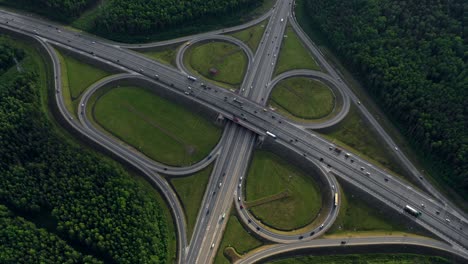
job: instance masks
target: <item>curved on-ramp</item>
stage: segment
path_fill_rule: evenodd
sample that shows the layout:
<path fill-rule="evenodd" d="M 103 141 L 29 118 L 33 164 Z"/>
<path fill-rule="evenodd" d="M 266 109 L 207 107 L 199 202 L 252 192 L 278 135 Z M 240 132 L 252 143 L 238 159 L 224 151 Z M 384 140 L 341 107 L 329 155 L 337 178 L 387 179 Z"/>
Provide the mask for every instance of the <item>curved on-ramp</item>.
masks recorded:
<path fill-rule="evenodd" d="M 348 113 L 350 108 L 350 99 L 348 95 L 344 90 L 344 83 L 336 81 L 333 77 L 323 72 L 312 70 L 300 69 L 298 70 L 293 70 L 285 72 L 277 76 L 272 80 L 268 86 L 268 90 L 265 97 L 268 99 L 272 91 L 279 82 L 288 78 L 295 77 L 308 77 L 314 79 L 319 80 L 327 84 L 332 90 L 334 94 L 335 98 L 335 108 L 330 115 L 332 115 L 332 118 L 327 118 L 322 122 L 313 123 L 311 122 L 299 122 L 290 119 L 289 122 L 301 128 L 308 129 L 319 129 L 329 127 L 334 125 L 338 123 L 344 119 Z"/>
<path fill-rule="evenodd" d="M 88 103 L 93 94 L 103 87 L 107 87 L 122 80 L 133 79 L 139 79 L 147 81 L 153 81 L 138 74 L 119 74 L 107 77 L 95 83 L 83 93 L 79 104 L 78 115 L 80 122 L 84 128 L 88 130 L 90 135 L 94 136 L 95 138 L 109 146 L 111 148 L 121 148 L 128 152 L 132 152 L 132 157 L 149 168 L 157 172 L 172 176 L 182 176 L 192 174 L 205 168 L 218 156 L 223 146 L 223 136 L 210 153 L 202 160 L 190 166 L 184 167 L 169 166 L 158 162 L 151 159 L 146 156 L 132 147 L 115 138 L 109 136 L 99 129 L 93 126 L 92 122 L 88 118 L 86 114 Z"/>
<path fill-rule="evenodd" d="M 468 260 L 468 256 L 454 249 L 449 245 L 432 239 L 419 237 L 402 237 L 378 237 L 356 238 L 319 239 L 298 243 L 267 246 L 260 250 L 256 251 L 256 250 L 244 256 L 239 260 L 234 263 L 239 264 L 245 264 L 256 263 L 290 254 L 294 256 L 294 252 L 301 252 L 302 254 L 306 254 L 308 250 L 321 250 L 325 252 L 329 252 L 332 250 L 344 250 L 345 254 L 347 249 L 352 249 L 365 248 L 370 251 L 376 247 L 384 247 L 386 248 L 385 252 L 388 252 L 390 247 L 414 247 L 413 253 L 417 254 L 419 250 L 425 250 L 432 253 L 438 252 L 438 255 L 442 254 L 456 257 L 461 263 Z M 341 244 L 343 240 L 346 244 Z"/>
<path fill-rule="evenodd" d="M 334 196 L 336 192 L 339 197 L 339 201 L 341 201 L 340 193 L 337 190 L 339 185 L 333 174 L 329 173 L 319 164 L 313 161 L 314 165 L 319 169 L 321 175 L 320 176 L 324 181 L 329 189 L 325 192 L 331 194 L 330 201 L 328 204 L 324 204 L 326 199 L 322 199 L 322 208 L 319 213 L 328 213 L 324 221 L 309 229 L 308 226 L 299 229 L 304 231 L 291 233 L 289 234 L 285 231 L 278 231 L 271 227 L 268 227 L 261 223 L 250 213 L 249 208 L 244 207 L 242 210 L 240 207 L 245 200 L 245 194 L 243 194 L 243 188 L 239 188 L 234 199 L 234 204 L 238 214 L 246 227 L 249 228 L 252 233 L 262 238 L 262 239 L 278 243 L 294 243 L 300 241 L 308 241 L 323 235 L 333 224 L 339 213 L 340 203 L 336 207 L 334 204 Z"/>

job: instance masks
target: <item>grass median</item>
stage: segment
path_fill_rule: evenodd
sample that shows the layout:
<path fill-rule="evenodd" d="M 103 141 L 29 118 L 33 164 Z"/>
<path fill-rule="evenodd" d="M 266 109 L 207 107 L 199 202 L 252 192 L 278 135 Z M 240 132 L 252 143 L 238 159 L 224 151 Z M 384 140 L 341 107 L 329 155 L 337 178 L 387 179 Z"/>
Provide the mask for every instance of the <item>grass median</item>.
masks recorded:
<path fill-rule="evenodd" d="M 197 162 L 206 156 L 217 143 L 221 135 L 221 129 L 206 119 L 180 105 L 158 96 L 146 89 L 138 87 L 125 87 L 112 88 L 98 99 L 93 107 L 93 118 L 101 127 L 156 161 L 170 165 L 179 166 L 186 166 Z"/>
<path fill-rule="evenodd" d="M 269 100 L 270 106 L 277 108 L 277 111 L 287 116 L 292 115 L 297 118 L 307 120 L 319 119 L 328 115 L 333 111 L 335 104 L 335 98 L 331 89 L 323 83 L 319 81 L 304 77 L 293 77 L 281 81 L 274 87 Z"/>
<path fill-rule="evenodd" d="M 152 59 L 167 65 L 177 68 L 176 61 L 176 59 L 178 47 L 177 45 L 170 45 L 172 46 L 159 47 L 154 49 L 142 51 L 140 53 Z"/>
<path fill-rule="evenodd" d="M 226 88 L 239 88 L 243 80 L 246 70 L 248 62 L 247 56 L 242 49 L 235 45 L 227 42 L 214 41 L 200 44 L 195 44 L 187 50 L 184 56 L 184 63 L 190 70 L 206 79 L 215 81 Z"/>
<path fill-rule="evenodd" d="M 230 215 L 222 240 L 217 252 L 214 263 L 217 264 L 227 264 L 232 263 L 236 260 L 240 258 L 240 256 L 250 251 L 263 245 L 263 243 L 255 238 L 246 231 L 240 222 L 236 215 Z"/>
<path fill-rule="evenodd" d="M 76 118 L 77 107 L 82 93 L 90 86 L 97 81 L 111 74 L 111 73 L 101 69 L 80 61 L 74 57 L 68 55 L 63 52 L 56 50 L 60 61 L 62 74 L 61 76 L 62 86 L 62 95 L 67 108 Z"/>
<path fill-rule="evenodd" d="M 236 38 L 241 40 L 248 45 L 254 54 L 257 49 L 265 30 L 266 24 L 267 26 L 268 21 L 264 21 L 254 26 L 248 28 L 241 31 L 236 32 L 230 35 Z"/>
<path fill-rule="evenodd" d="M 275 76 L 287 71 L 296 69 L 300 69 L 321 70 L 314 58 L 311 54 L 305 47 L 294 31 L 291 26 L 287 26 L 285 33 L 285 36 L 277 36 L 280 37 L 284 37 L 284 40 L 280 50 L 278 60 L 273 76 Z"/>
<path fill-rule="evenodd" d="M 187 177 L 176 177 L 170 180 L 171 184 L 175 189 L 182 204 L 185 212 L 187 223 L 187 236 L 188 240 L 190 240 L 195 226 L 197 217 L 209 179 L 213 167 L 211 164 L 210 166 L 194 174 Z"/>
<path fill-rule="evenodd" d="M 322 204 L 321 196 L 318 185 L 312 177 L 299 170 L 272 153 L 264 151 L 256 151 L 246 179 L 246 206 L 252 213 L 258 219 L 263 223 L 276 229 L 287 231 L 297 229 L 305 226 L 312 222 L 317 216 L 321 208 Z"/>

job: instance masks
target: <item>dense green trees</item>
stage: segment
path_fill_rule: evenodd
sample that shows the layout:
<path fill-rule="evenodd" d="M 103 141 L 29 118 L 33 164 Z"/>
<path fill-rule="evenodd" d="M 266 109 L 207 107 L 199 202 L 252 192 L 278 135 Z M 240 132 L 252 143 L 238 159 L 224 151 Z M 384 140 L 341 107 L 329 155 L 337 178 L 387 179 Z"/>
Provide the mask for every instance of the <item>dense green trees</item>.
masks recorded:
<path fill-rule="evenodd" d="M 55 235 L 50 233 L 43 229 L 39 229 L 33 224 L 20 217 L 15 216 L 4 206 L 0 204 L 0 242 L 0 263 L 54 263 L 61 264 L 65 263 L 69 264 L 76 263 L 103 263 L 88 255 L 84 256 L 69 246 L 62 240 Z"/>
<path fill-rule="evenodd" d="M 42 14 L 46 14 L 50 17 L 64 21 L 70 21 L 77 17 L 88 7 L 93 4 L 97 2 L 97 0 L 7 0 L 12 3 L 6 3 L 17 6 L 21 5 L 26 6 L 25 8 Z"/>
<path fill-rule="evenodd" d="M 305 0 L 313 21 L 327 37 L 334 48 L 351 67 L 355 69 L 367 88 L 382 104 L 385 109 L 413 142 L 421 152 L 426 153 L 426 158 L 439 173 L 440 177 L 459 192 L 468 195 L 468 136 L 466 132 L 468 125 L 468 70 L 466 66 L 467 59 L 466 38 L 463 34 L 463 13 L 466 8 L 466 0 L 435 0 L 413 1 L 384 0 Z"/>
<path fill-rule="evenodd" d="M 25 68 L 21 73 L 8 72 L 8 79 L 0 75 L 0 174 L 2 179 L 0 183 L 0 202 L 17 212 L 30 216 L 52 219 L 55 224 L 53 228 L 58 236 L 68 242 L 77 244 L 91 252 L 94 257 L 114 263 L 164 263 L 166 258 L 168 247 L 166 221 L 159 205 L 127 173 L 110 162 L 82 148 L 72 145 L 55 131 L 41 110 L 39 95 L 37 74 Z M 31 250 L 35 255 L 37 247 L 31 247 L 18 235 L 16 243 L 20 243 L 22 250 Z"/>
<path fill-rule="evenodd" d="M 253 0 L 131 0 L 111 0 L 106 8 L 101 9 L 101 12 L 95 22 L 97 30 L 102 32 L 113 33 L 138 34 L 151 33 L 170 28 L 185 22 L 201 18 L 205 16 L 222 16 L 233 13 L 242 9 L 246 9 L 254 4 L 258 4 L 259 1 Z"/>
<path fill-rule="evenodd" d="M 22 50 L 14 48 L 14 47 L 0 43 L 0 74 L 1 74 L 6 70 L 11 67 L 14 63 L 14 62 L 15 57 L 18 61 L 20 60 L 24 57 L 24 53 Z"/>

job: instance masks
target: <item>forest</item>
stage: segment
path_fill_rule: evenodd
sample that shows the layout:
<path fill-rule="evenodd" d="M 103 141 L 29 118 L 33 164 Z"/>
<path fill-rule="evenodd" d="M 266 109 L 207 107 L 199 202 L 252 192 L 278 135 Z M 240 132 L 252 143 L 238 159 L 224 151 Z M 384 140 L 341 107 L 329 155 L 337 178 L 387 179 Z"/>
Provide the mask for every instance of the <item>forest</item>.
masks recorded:
<path fill-rule="evenodd" d="M 45 15 L 51 18 L 56 19 L 67 22 L 71 22 L 73 19 L 78 17 L 84 11 L 90 6 L 99 0 L 8 0 L 7 4 L 22 8 L 38 13 Z"/>
<path fill-rule="evenodd" d="M 1 71 L 6 71 L 0 77 L 0 174 L 3 178 L 0 182 L 0 263 L 73 263 L 77 262 L 98 263 L 102 261 L 108 263 L 164 263 L 168 252 L 168 235 L 166 219 L 158 202 L 120 166 L 77 144 L 71 142 L 58 132 L 42 110 L 39 89 L 38 65 L 29 66 L 24 62 L 30 59 L 30 54 L 14 49 L 14 42 L 0 37 L 0 44 L 8 46 L 9 53 L 3 60 L 11 63 L 2 65 Z M 24 54 L 22 68 L 19 73 L 11 62 L 13 54 Z M 36 228 L 32 222 L 46 225 L 46 229 Z M 19 219 L 14 214 L 24 217 Z"/>
<path fill-rule="evenodd" d="M 95 21 L 96 29 L 99 32 L 114 33 L 137 34 L 152 33 L 174 27 L 178 25 L 208 16 L 221 18 L 226 15 L 242 10 L 246 10 L 250 8 L 254 5 L 258 5 L 262 1 L 254 0 L 149 0 L 135 0 L 131 1 L 127 0 L 110 0 L 107 7 L 103 8 Z"/>
<path fill-rule="evenodd" d="M 463 30 L 463 15 L 466 8 L 466 0 L 435 0 L 413 1 L 387 0 L 306 0 L 307 11 L 310 15 L 311 21 L 327 39 L 331 47 L 358 77 L 370 93 L 380 104 L 430 166 L 436 177 L 466 198 L 468 194 L 468 114 L 468 78 L 466 37 Z"/>

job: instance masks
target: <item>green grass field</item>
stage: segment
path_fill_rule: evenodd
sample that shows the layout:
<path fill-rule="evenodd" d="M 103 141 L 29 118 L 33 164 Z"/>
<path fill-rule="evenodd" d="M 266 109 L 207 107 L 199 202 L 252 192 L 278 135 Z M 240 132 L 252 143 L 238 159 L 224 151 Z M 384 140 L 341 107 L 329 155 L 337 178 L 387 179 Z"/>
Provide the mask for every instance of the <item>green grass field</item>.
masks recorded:
<path fill-rule="evenodd" d="M 241 31 L 236 32 L 230 35 L 241 40 L 247 44 L 251 50 L 255 53 L 263 35 L 268 21 L 264 21 L 254 26 L 248 28 Z"/>
<path fill-rule="evenodd" d="M 326 235 L 343 235 L 350 236 L 358 234 L 360 232 L 364 232 L 370 235 L 374 233 L 379 234 L 385 234 L 390 235 L 394 232 L 401 234 L 402 232 L 406 232 L 406 228 L 387 219 L 383 213 L 366 204 L 360 196 L 359 194 L 351 193 L 347 193 L 345 189 L 341 196 L 342 198 L 340 202 L 340 211 L 338 216 L 332 227 L 327 231 Z"/>
<path fill-rule="evenodd" d="M 238 219 L 236 215 L 230 215 L 222 240 L 217 252 L 214 263 L 217 264 L 226 264 L 233 263 L 230 261 L 237 258 L 241 255 L 246 253 L 264 244 L 248 233 L 241 224 Z"/>
<path fill-rule="evenodd" d="M 279 53 L 278 61 L 273 75 L 275 76 L 289 70 L 298 69 L 302 69 L 321 70 L 308 50 L 304 46 L 292 28 L 288 26 L 285 33 L 286 37 L 285 37 Z"/>
<path fill-rule="evenodd" d="M 257 218 L 267 225 L 280 230 L 292 230 L 305 226 L 313 221 L 316 217 L 322 206 L 321 195 L 317 184 L 311 176 L 308 176 L 298 169 L 290 165 L 275 155 L 271 153 L 263 151 L 256 151 L 246 179 L 246 205 Z"/>
<path fill-rule="evenodd" d="M 61 53 L 62 57 L 63 57 L 65 62 L 68 82 L 68 86 L 70 90 L 70 94 L 73 101 L 79 98 L 83 91 L 95 82 L 111 74 L 110 73 L 101 69 L 97 68 L 93 66 L 82 62 L 73 57 Z"/>
<path fill-rule="evenodd" d="M 232 44 L 224 42 L 210 42 L 199 45 L 195 45 L 189 48 L 185 54 L 184 59 L 184 63 L 191 70 L 207 79 L 213 80 L 225 85 L 224 86 L 228 88 L 238 88 L 242 82 L 248 63 L 247 57 L 243 51 L 238 47 Z M 208 71 L 212 68 L 218 69 L 218 73 L 215 75 L 211 75 Z"/>
<path fill-rule="evenodd" d="M 177 166 L 184 166 L 192 164 L 204 158 L 217 143 L 221 135 L 221 129 L 217 127 L 206 119 L 192 112 L 180 105 L 171 102 L 156 95 L 147 89 L 136 87 L 117 87 L 102 95 L 96 102 L 93 109 L 93 117 L 103 128 L 155 160 L 167 164 Z"/>
<path fill-rule="evenodd" d="M 267 262 L 271 264 L 302 264 L 309 263 L 332 264 L 403 264 L 448 264 L 452 262 L 445 258 L 440 257 L 401 253 L 393 254 L 360 254 L 340 255 L 318 256 L 302 256 Z"/>
<path fill-rule="evenodd" d="M 344 144 L 345 147 L 349 147 L 351 151 L 358 153 L 362 153 L 363 157 L 375 163 L 381 167 L 389 169 L 399 175 L 404 175 L 404 171 L 394 157 L 389 152 L 390 150 L 380 140 L 379 136 L 367 125 L 359 114 L 357 109 L 353 106 L 352 106 L 349 113 L 340 124 L 332 128 L 319 131 L 321 133 L 329 139 L 340 145 Z"/>
<path fill-rule="evenodd" d="M 298 118 L 307 120 L 323 118 L 328 115 L 333 111 L 335 103 L 335 98 L 332 90 L 323 83 L 306 77 L 293 77 L 280 81 L 272 91 L 269 103 L 281 113 L 290 114 Z"/>
<path fill-rule="evenodd" d="M 170 46 L 172 47 L 166 47 L 166 48 L 149 51 L 145 51 L 141 52 L 143 54 L 148 57 L 164 64 L 169 65 L 175 67 L 177 67 L 176 62 L 177 49 L 179 49 L 175 46 Z"/>
<path fill-rule="evenodd" d="M 194 230 L 195 225 L 197 216 L 200 209 L 201 204 L 205 190 L 209 180 L 213 166 L 211 165 L 206 168 L 194 174 L 187 177 L 176 177 L 170 180 L 176 191 L 184 208 L 185 213 L 187 222 L 187 237 L 189 241 Z"/>

